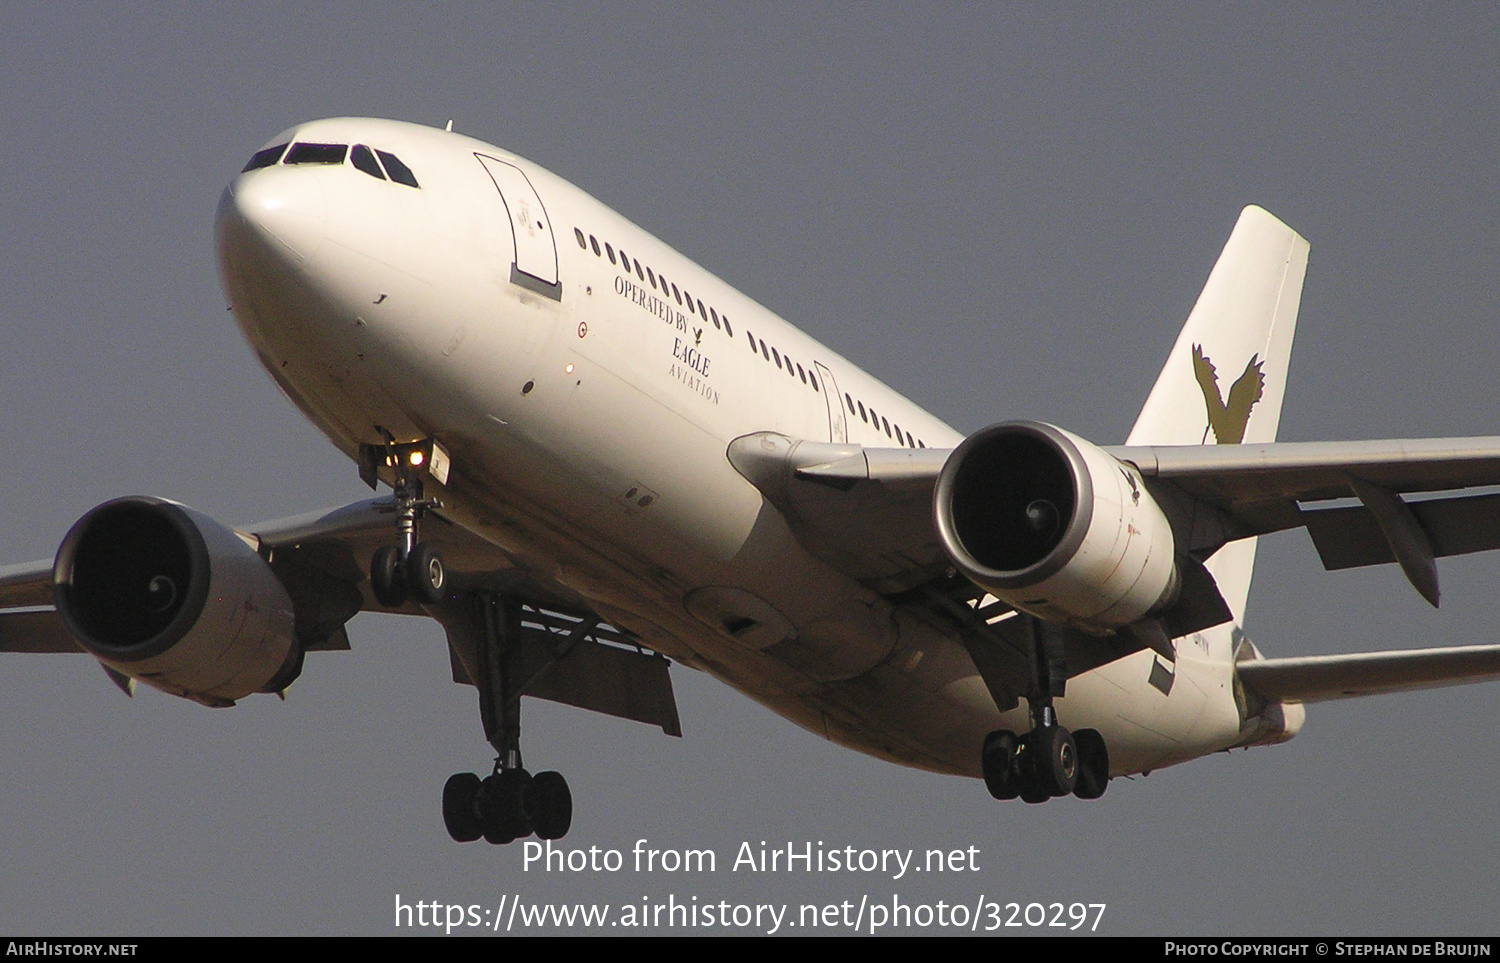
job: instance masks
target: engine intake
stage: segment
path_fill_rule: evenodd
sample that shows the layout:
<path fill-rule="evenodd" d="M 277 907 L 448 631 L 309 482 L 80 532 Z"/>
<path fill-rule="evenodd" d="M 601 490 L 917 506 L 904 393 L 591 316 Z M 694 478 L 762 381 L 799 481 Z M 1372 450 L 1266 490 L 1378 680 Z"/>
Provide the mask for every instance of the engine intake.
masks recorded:
<path fill-rule="evenodd" d="M 294 680 L 302 662 L 290 598 L 270 568 L 238 534 L 208 517 L 176 503 L 154 498 L 128 497 L 105 503 L 85 514 L 64 538 L 54 563 L 53 582 L 54 604 L 67 627 L 84 648 L 109 667 L 168 693 L 217 707 L 258 691 L 277 691 Z"/>
<path fill-rule="evenodd" d="M 1019 421 L 993 425 L 970 436 L 952 453 L 939 477 L 935 493 L 935 516 L 941 540 L 954 564 L 971 581 L 1021 611 L 1095 632 L 1109 632 L 1172 604 L 1180 587 L 1171 526 L 1134 469 L 1081 438 L 1050 425 Z"/>

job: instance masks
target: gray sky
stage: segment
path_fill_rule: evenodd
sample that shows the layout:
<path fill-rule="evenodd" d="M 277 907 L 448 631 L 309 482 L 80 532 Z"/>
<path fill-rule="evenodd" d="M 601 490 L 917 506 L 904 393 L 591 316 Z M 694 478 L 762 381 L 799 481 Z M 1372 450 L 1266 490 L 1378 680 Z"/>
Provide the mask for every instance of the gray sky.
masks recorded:
<path fill-rule="evenodd" d="M 915 5 L 307 5 L 0 6 L 0 334 L 0 403 L 9 414 L 10 509 L 0 515 L 0 558 L 48 557 L 74 519 L 102 500 L 129 492 L 172 496 L 232 523 L 290 514 L 362 497 L 355 471 L 274 391 L 225 311 L 213 264 L 210 222 L 219 191 L 263 139 L 297 121 L 352 113 L 456 126 L 565 176 L 966 432 L 1007 417 L 1041 417 L 1105 444 L 1122 441 L 1241 206 L 1260 203 L 1309 238 L 1313 247 L 1281 432 L 1288 440 L 1495 433 L 1500 298 L 1499 12 L 1494 6 L 1256 5 L 997 6 Z M 439 789 L 450 772 L 489 766 L 473 690 L 451 684 L 440 630 L 416 619 L 359 616 L 350 653 L 313 655 L 285 704 L 266 696 L 217 712 L 148 691 L 127 701 L 87 657 L 0 657 L 0 931 L 46 934 L 391 933 L 394 897 L 492 905 L 505 893 L 531 900 L 884 901 L 1105 901 L 1102 931 L 1115 934 L 1495 933 L 1499 688 L 1481 686 L 1315 707 L 1291 744 L 1216 757 L 1113 785 L 1099 803 L 996 804 L 976 782 L 907 771 L 827 745 L 708 678 L 674 669 L 685 738 L 534 701 L 526 706 L 527 761 L 568 775 L 578 809 L 566 846 L 714 848 L 723 862 L 714 876 L 523 873 L 520 848 L 451 844 L 440 825 Z M 1443 561 L 1443 610 L 1431 612 L 1394 568 L 1324 574 L 1305 534 L 1263 539 L 1247 629 L 1269 655 L 1495 642 L 1495 556 Z M 979 850 L 980 873 L 893 881 L 877 876 L 752 876 L 727 870 L 739 841 Z"/>

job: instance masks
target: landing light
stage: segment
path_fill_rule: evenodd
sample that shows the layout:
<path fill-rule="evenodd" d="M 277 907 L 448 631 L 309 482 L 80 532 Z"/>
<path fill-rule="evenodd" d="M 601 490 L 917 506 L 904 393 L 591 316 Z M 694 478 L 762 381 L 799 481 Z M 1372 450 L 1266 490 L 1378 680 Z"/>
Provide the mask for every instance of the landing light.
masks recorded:
<path fill-rule="evenodd" d="M 572 374 L 574 370 L 574 364 L 570 363 L 566 365 L 565 372 L 568 374 Z"/>
<path fill-rule="evenodd" d="M 424 458 L 423 453 L 419 450 L 415 450 L 410 453 L 409 462 L 413 467 L 418 467 L 423 464 Z"/>

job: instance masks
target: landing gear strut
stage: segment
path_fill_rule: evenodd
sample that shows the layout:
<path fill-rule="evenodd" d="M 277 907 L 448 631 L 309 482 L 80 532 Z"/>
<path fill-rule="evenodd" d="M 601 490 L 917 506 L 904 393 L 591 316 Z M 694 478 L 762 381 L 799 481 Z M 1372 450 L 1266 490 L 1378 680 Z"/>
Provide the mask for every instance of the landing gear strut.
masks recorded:
<path fill-rule="evenodd" d="M 572 795 L 563 775 L 550 770 L 532 775 L 523 767 L 520 748 L 520 681 L 516 676 L 513 644 L 520 632 L 519 606 L 515 601 L 489 595 L 475 596 L 471 610 L 444 619 L 452 637 L 455 631 L 469 636 L 464 665 L 480 692 L 481 716 L 487 738 L 497 753 L 491 774 L 483 779 L 472 773 L 454 774 L 444 786 L 442 808 L 445 827 L 455 842 L 470 842 L 482 837 L 491 844 L 505 844 L 532 834 L 544 840 L 561 839 L 569 830 L 572 819 Z"/>
<path fill-rule="evenodd" d="M 1110 779 L 1107 746 L 1098 731 L 1086 728 L 1073 734 L 1057 723 L 1052 700 L 1063 693 L 1059 662 L 1060 646 L 1050 637 L 1046 623 L 1028 616 L 1021 616 L 1028 619 L 1033 639 L 1034 680 L 1028 697 L 1032 728 L 1020 737 L 1008 730 L 995 730 L 986 737 L 981 752 L 981 769 L 988 790 L 997 800 L 1020 798 L 1029 803 L 1040 803 L 1054 797 L 1074 794 L 1086 800 L 1101 797 Z"/>

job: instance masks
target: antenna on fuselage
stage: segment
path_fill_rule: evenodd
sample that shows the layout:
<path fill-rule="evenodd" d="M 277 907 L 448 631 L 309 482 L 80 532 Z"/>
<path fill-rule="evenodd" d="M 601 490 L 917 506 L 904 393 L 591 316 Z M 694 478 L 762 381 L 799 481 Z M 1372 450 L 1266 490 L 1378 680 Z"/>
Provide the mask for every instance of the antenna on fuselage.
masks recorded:
<path fill-rule="evenodd" d="M 445 127 L 445 131 L 452 132 L 453 128 L 453 119 L 449 118 L 446 123 Z"/>

